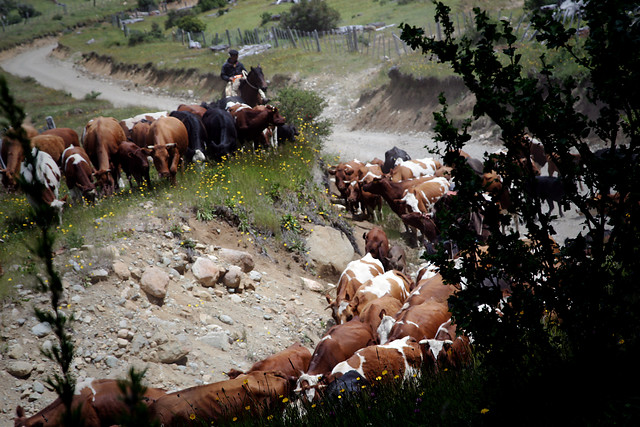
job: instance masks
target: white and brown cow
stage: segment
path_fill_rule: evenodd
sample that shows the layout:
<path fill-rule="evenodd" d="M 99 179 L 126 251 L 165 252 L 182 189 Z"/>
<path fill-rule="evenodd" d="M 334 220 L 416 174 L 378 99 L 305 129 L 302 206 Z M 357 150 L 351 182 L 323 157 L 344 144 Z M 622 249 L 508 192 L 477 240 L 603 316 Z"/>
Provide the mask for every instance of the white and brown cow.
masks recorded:
<path fill-rule="evenodd" d="M 27 200 L 36 211 L 42 203 L 49 205 L 57 211 L 60 224 L 62 220 L 62 209 L 65 202 L 58 199 L 58 194 L 61 178 L 61 173 L 57 164 L 49 154 L 36 148 L 32 148 L 32 154 L 35 159 L 35 172 L 32 164 L 27 164 L 25 160 L 21 165 L 20 173 L 27 184 L 33 184 L 35 180 L 43 186 L 40 194 L 37 199 L 31 194 L 27 194 Z"/>
<path fill-rule="evenodd" d="M 381 262 L 371 256 L 368 252 L 365 256 L 358 260 L 350 262 L 340 276 L 336 291 L 336 297 L 333 301 L 330 296 L 326 294 L 326 298 L 332 311 L 332 316 L 337 323 L 341 323 L 342 313 L 347 307 L 350 301 L 355 295 L 358 289 L 366 282 L 374 277 L 384 273 L 384 268 Z"/>
<path fill-rule="evenodd" d="M 436 171 L 442 166 L 440 162 L 431 158 L 425 158 L 421 159 L 415 159 L 403 161 L 401 160 L 397 161 L 395 166 L 391 172 L 391 180 L 394 182 L 400 182 L 408 179 L 412 179 L 427 176 L 434 176 Z"/>
<path fill-rule="evenodd" d="M 61 158 L 62 170 L 65 177 L 70 194 L 73 200 L 80 201 L 84 199 L 89 202 L 95 201 L 96 195 L 96 186 L 93 180 L 95 170 L 85 150 L 79 146 L 71 145 L 62 152 Z"/>

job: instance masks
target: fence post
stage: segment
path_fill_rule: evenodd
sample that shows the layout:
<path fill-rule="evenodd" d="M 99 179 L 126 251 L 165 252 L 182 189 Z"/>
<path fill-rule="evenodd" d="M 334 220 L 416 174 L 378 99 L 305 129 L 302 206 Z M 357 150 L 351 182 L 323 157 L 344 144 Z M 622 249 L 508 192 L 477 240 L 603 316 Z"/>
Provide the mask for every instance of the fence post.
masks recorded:
<path fill-rule="evenodd" d="M 229 29 L 225 29 L 225 31 L 227 38 L 229 46 L 232 46 L 230 34 L 228 30 Z"/>
<path fill-rule="evenodd" d="M 514 32 L 514 34 L 517 38 L 517 34 L 525 17 L 527 14 L 523 12 L 523 13 Z"/>
<path fill-rule="evenodd" d="M 441 30 L 439 22 L 436 22 L 437 37 L 438 41 L 442 41 Z"/>
<path fill-rule="evenodd" d="M 319 39 L 317 30 L 314 30 L 313 34 L 316 42 L 317 51 L 320 52 L 321 52 L 321 48 Z"/>
<path fill-rule="evenodd" d="M 290 37 L 291 41 L 292 44 L 294 48 L 297 48 L 297 45 L 295 39 L 294 41 L 294 36 L 292 31 L 289 27 L 288 29 L 288 33 Z"/>
<path fill-rule="evenodd" d="M 433 33 L 429 22 L 427 22 L 428 33 L 428 37 L 432 37 L 433 35 Z"/>
<path fill-rule="evenodd" d="M 54 120 L 52 116 L 47 116 L 45 119 L 47 125 L 47 129 L 52 129 L 56 128 L 56 126 Z"/>
<path fill-rule="evenodd" d="M 260 44 L 260 37 L 258 31 L 258 30 L 256 27 L 254 30 L 254 34 L 256 42 L 256 44 Z"/>
<path fill-rule="evenodd" d="M 123 31 L 125 38 L 128 38 L 129 36 L 129 30 L 127 25 L 123 23 Z"/>
<path fill-rule="evenodd" d="M 275 47 L 277 48 L 279 47 L 278 43 L 278 39 L 277 34 L 275 27 L 273 27 L 271 28 L 274 42 Z"/>
<path fill-rule="evenodd" d="M 521 42 L 523 42 L 528 31 L 531 25 L 531 22 L 529 22 L 529 23 L 525 29 L 522 35 Z"/>
<path fill-rule="evenodd" d="M 456 22 L 458 33 L 458 37 L 462 36 L 461 35 L 461 30 L 459 18 L 459 14 L 457 12 L 456 14 Z"/>
<path fill-rule="evenodd" d="M 397 40 L 397 36 L 392 32 L 392 36 L 394 43 L 397 54 L 399 56 L 401 55 L 400 52 Z"/>
<path fill-rule="evenodd" d="M 242 34 L 240 28 L 236 29 L 238 30 L 239 38 L 239 43 L 237 44 L 241 45 L 245 43 L 244 42 Z"/>
<path fill-rule="evenodd" d="M 202 43 L 203 48 L 206 44 L 206 41 L 204 32 L 201 32 L 202 42 Z"/>

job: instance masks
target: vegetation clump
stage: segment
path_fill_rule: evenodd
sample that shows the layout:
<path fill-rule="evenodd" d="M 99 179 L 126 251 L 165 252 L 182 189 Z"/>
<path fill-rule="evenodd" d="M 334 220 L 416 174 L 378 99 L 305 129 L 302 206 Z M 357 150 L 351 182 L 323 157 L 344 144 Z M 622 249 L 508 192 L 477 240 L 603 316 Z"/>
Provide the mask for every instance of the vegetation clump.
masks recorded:
<path fill-rule="evenodd" d="M 280 25 L 283 28 L 289 28 L 304 31 L 327 31 L 336 28 L 341 18 L 339 12 L 327 4 L 327 2 L 320 0 L 301 0 L 299 3 L 292 5 L 288 12 L 283 12 L 281 16 Z"/>

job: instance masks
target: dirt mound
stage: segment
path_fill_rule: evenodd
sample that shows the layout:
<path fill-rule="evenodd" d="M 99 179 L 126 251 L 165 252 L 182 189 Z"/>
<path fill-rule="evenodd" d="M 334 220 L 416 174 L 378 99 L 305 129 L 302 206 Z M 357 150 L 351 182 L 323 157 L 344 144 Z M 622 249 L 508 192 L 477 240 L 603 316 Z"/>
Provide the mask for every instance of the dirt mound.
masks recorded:
<path fill-rule="evenodd" d="M 450 107 L 450 113 L 454 117 L 463 115 L 469 111 L 473 104 L 473 97 L 466 88 L 461 78 L 452 76 L 440 79 L 435 77 L 419 78 L 403 74 L 394 66 L 389 72 L 390 82 L 382 87 L 364 92 L 360 97 L 356 105 L 359 110 L 357 117 L 352 123 L 353 129 L 361 129 L 395 131 L 424 131 L 432 128 L 433 120 L 433 112 L 440 109 L 438 98 L 441 93 L 445 96 Z"/>

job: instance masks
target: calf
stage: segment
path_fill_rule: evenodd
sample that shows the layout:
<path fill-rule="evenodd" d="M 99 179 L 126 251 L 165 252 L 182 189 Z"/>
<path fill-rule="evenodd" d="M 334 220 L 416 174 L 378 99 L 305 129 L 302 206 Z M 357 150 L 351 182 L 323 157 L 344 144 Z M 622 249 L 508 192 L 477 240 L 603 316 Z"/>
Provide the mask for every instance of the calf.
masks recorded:
<path fill-rule="evenodd" d="M 278 145 L 288 141 L 294 141 L 299 134 L 298 129 L 293 125 L 289 124 L 277 125 L 277 137 Z"/>
<path fill-rule="evenodd" d="M 85 200 L 89 202 L 94 202 L 96 197 L 96 187 L 93 181 L 93 175 L 95 171 L 86 152 L 82 147 L 71 145 L 63 152 L 61 159 L 62 169 L 65 176 L 67 184 L 71 197 L 76 201 Z"/>
<path fill-rule="evenodd" d="M 246 374 L 257 371 L 272 371 L 281 374 L 286 377 L 298 377 L 303 373 L 307 371 L 311 358 L 311 352 L 298 342 L 282 351 L 266 358 L 253 364 Z M 233 369 L 226 374 L 232 379 L 244 373 L 243 372 Z"/>
<path fill-rule="evenodd" d="M 333 326 L 325 335 L 316 347 L 311 359 L 308 371 L 298 378 L 296 392 L 304 392 L 306 397 L 310 401 L 315 399 L 315 389 L 320 379 L 324 376 L 328 376 L 336 365 L 352 356 L 359 349 L 366 347 L 375 343 L 375 337 L 374 332 L 369 324 L 363 323 L 357 320 L 352 320 L 350 322 Z"/>
<path fill-rule="evenodd" d="M 535 182 L 531 184 L 530 189 L 537 197 L 547 201 L 549 208 L 548 214 L 550 215 L 553 211 L 555 201 L 558 205 L 560 217 L 563 217 L 563 205 L 560 204 L 564 202 L 564 207 L 568 208 L 568 202 L 564 201 L 565 195 L 565 190 L 561 179 L 559 178 L 548 176 L 535 176 Z"/>
<path fill-rule="evenodd" d="M 390 249 L 387 257 L 382 260 L 385 270 L 396 270 L 404 273 L 406 268 L 406 255 L 404 250 L 401 246 L 397 245 L 393 245 Z"/>
<path fill-rule="evenodd" d="M 292 381 L 288 378 L 274 372 L 255 371 L 248 374 L 240 375 L 234 379 L 193 387 L 167 394 L 159 398 L 150 406 L 151 418 L 160 422 L 163 426 L 168 427 L 189 425 L 193 423 L 227 423 L 242 417 L 258 417 L 268 410 L 282 405 L 283 398 L 290 395 Z"/>
<path fill-rule="evenodd" d="M 87 379 L 87 381 L 77 384 L 73 398 L 72 409 L 80 409 L 84 427 L 94 427 L 111 426 L 120 422 L 122 416 L 126 414 L 130 409 L 125 402 L 123 394 L 118 384 L 118 380 L 110 379 Z M 61 418 L 66 409 L 61 399 L 57 398 L 54 402 L 31 417 L 27 418 L 23 408 L 18 406 L 14 423 L 14 427 L 52 427 L 62 425 Z M 147 388 L 143 396 L 142 402 L 148 406 L 152 404 L 159 398 L 166 394 L 165 390 L 154 388 Z M 126 392 L 130 392 L 129 386 Z"/>
<path fill-rule="evenodd" d="M 248 141 L 253 141 L 255 150 L 264 142 L 263 132 L 265 128 L 270 125 L 281 125 L 285 124 L 285 119 L 280 114 L 277 108 L 271 105 L 259 105 L 252 108 L 244 105 L 238 106 L 236 105 L 229 110 L 232 115 L 235 119 L 236 127 L 238 135 L 238 139 Z"/>
<path fill-rule="evenodd" d="M 365 242 L 365 252 L 371 254 L 375 258 L 384 263 L 384 259 L 388 258 L 389 250 L 389 244 L 387 236 L 383 229 L 375 225 L 369 232 L 365 232 L 363 235 Z"/>
<path fill-rule="evenodd" d="M 133 178 L 139 187 L 150 184 L 150 165 L 146 153 L 144 149 L 131 142 L 125 141 L 120 144 L 117 153 L 119 163 L 122 169 L 125 173 L 128 179 L 130 187 L 133 188 Z"/>
<path fill-rule="evenodd" d="M 350 262 L 342 273 L 339 279 L 336 291 L 336 297 L 333 301 L 328 294 L 326 298 L 332 311 L 332 316 L 337 323 L 341 322 L 342 313 L 346 308 L 358 289 L 366 282 L 374 277 L 384 273 L 384 269 L 382 263 L 378 260 L 373 258 L 368 252 L 365 256 L 358 260 Z"/>

